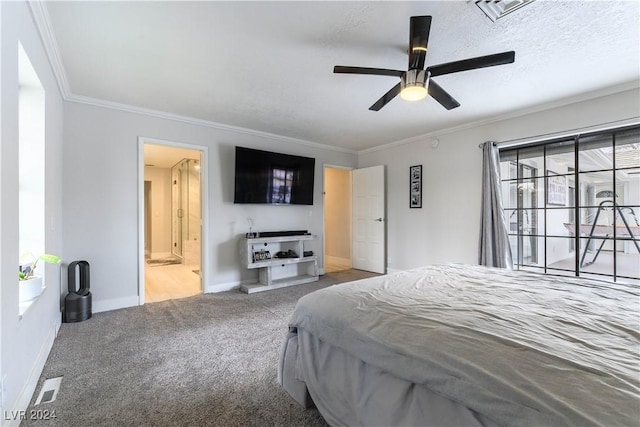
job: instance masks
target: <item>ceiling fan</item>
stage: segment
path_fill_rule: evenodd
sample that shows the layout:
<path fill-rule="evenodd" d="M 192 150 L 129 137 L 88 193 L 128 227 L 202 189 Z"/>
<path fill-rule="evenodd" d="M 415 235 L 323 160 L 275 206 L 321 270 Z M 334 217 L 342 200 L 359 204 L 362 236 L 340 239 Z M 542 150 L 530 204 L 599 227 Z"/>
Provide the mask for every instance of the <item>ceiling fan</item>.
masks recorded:
<path fill-rule="evenodd" d="M 433 77 L 475 69 L 513 63 L 515 59 L 515 52 L 511 51 L 425 67 L 424 68 L 432 16 L 415 16 L 410 18 L 410 26 L 408 71 L 375 68 L 342 66 L 334 66 L 334 73 L 359 74 L 381 75 L 398 77 L 402 80 L 387 92 L 368 109 L 377 112 L 400 93 L 402 99 L 409 101 L 415 101 L 423 99 L 428 94 L 448 110 L 461 106 L 457 101 L 432 79 Z"/>

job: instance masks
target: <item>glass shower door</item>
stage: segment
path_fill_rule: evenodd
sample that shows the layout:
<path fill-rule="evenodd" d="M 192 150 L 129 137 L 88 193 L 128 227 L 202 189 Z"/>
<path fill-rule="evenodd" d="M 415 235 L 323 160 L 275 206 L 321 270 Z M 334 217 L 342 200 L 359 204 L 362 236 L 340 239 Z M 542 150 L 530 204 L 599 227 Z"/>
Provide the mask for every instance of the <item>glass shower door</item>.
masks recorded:
<path fill-rule="evenodd" d="M 172 255 L 182 258 L 189 257 L 188 264 L 199 264 L 199 245 L 201 230 L 200 179 L 200 171 L 199 160 L 191 159 L 184 159 L 172 168 Z"/>
<path fill-rule="evenodd" d="M 185 179 L 183 179 L 185 162 L 184 160 L 173 166 L 171 171 L 172 177 L 172 251 L 173 255 L 182 258 L 183 254 L 183 231 L 185 226 L 184 215 L 184 197 L 188 197 L 188 193 L 184 191 L 184 183 Z"/>

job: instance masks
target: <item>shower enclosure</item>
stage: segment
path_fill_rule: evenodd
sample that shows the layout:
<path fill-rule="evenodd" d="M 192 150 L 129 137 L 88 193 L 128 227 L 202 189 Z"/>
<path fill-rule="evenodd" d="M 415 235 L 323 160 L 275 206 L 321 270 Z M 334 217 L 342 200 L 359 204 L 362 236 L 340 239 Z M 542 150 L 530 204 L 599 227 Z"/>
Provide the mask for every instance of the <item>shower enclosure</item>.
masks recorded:
<path fill-rule="evenodd" d="M 184 265 L 200 265 L 200 250 L 201 230 L 200 159 L 183 159 L 171 168 L 172 184 L 172 253 L 183 260 Z"/>

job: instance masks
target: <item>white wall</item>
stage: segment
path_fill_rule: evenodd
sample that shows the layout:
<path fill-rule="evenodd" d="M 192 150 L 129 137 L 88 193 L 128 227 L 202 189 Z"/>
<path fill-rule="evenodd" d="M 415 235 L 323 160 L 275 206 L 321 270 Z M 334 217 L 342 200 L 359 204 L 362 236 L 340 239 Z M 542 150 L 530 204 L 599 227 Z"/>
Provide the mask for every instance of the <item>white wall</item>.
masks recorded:
<path fill-rule="evenodd" d="M 257 231 L 305 229 L 320 236 L 308 249 L 322 255 L 322 197 L 323 163 L 353 167 L 357 160 L 354 154 L 244 133 L 68 101 L 65 105 L 65 169 L 63 173 L 65 228 L 64 251 L 69 260 L 86 259 L 91 265 L 91 281 L 94 311 L 98 311 L 137 304 L 138 292 L 138 202 L 137 177 L 138 136 L 207 147 L 209 176 L 208 189 L 209 214 L 210 234 L 202 239 L 208 244 L 210 268 L 204 290 L 220 285 L 227 286 L 257 279 L 257 272 L 243 269 L 238 260 L 238 236 L 248 231 L 247 218 L 253 217 Z M 316 158 L 314 206 L 300 206 L 233 205 L 235 145 L 312 157 Z"/>
<path fill-rule="evenodd" d="M 490 140 L 498 142 L 588 127 L 598 124 L 640 116 L 640 90 L 634 89 L 619 93 L 458 131 L 436 136 L 441 142 L 435 150 L 431 145 L 432 136 L 416 142 L 363 152 L 358 156 L 358 168 L 382 164 L 387 165 L 387 211 L 388 266 L 391 270 L 413 268 L 423 265 L 450 262 L 477 263 L 482 157 L 478 144 Z M 423 164 L 423 209 L 409 209 L 409 166 Z"/>
<path fill-rule="evenodd" d="M 0 2 L 1 52 L 0 79 L 1 96 L 0 113 L 0 185 L 1 190 L 0 221 L 1 240 L 0 249 L 0 332 L 0 379 L 4 379 L 5 389 L 0 415 L 26 409 L 61 321 L 60 306 L 61 287 L 60 266 L 46 264 L 47 289 L 20 319 L 18 312 L 18 290 L 17 269 L 19 257 L 18 230 L 18 41 L 22 44 L 45 90 L 45 109 L 46 113 L 45 136 L 46 145 L 45 154 L 45 251 L 61 256 L 66 263 L 62 245 L 62 144 L 63 102 L 27 4 L 20 2 Z M 16 424 L 7 420 L 2 423 Z"/>

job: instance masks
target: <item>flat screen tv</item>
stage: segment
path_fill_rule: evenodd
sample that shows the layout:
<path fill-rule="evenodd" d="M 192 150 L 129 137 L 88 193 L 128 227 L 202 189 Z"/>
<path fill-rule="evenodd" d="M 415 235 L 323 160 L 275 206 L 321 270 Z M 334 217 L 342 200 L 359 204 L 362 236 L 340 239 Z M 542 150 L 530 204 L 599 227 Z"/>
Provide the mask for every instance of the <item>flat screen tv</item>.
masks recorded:
<path fill-rule="evenodd" d="M 256 204 L 309 205 L 313 205 L 314 180 L 315 158 L 304 157 L 271 152 L 240 147 L 236 146 L 235 157 L 235 180 L 234 203 L 243 204 L 251 203 Z"/>

